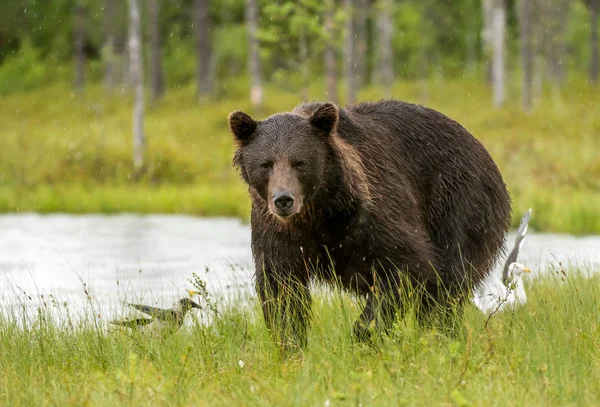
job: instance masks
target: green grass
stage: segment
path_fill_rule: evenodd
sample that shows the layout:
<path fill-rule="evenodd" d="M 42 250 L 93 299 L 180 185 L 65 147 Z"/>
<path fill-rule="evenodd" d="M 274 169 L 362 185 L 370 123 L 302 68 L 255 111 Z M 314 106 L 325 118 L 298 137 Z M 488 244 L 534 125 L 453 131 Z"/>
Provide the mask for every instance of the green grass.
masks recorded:
<path fill-rule="evenodd" d="M 249 205 L 245 187 L 230 164 L 234 147 L 227 126 L 227 115 L 231 110 L 242 109 L 260 118 L 275 112 L 293 108 L 299 101 L 298 94 L 271 88 L 267 89 L 266 105 L 262 112 L 254 111 L 247 102 L 246 85 L 242 79 L 231 83 L 224 97 L 204 104 L 196 104 L 193 87 L 170 91 L 161 102 L 148 106 L 145 124 L 148 143 L 146 166 L 140 174 L 134 174 L 131 157 L 131 98 L 119 92 L 108 96 L 100 86 L 92 86 L 80 97 L 57 85 L 27 93 L 15 94 L 0 99 L 0 211 L 82 212 L 153 212 L 248 217 Z M 573 82 L 567 84 L 561 94 L 548 92 L 532 114 L 521 112 L 517 89 L 509 89 L 509 101 L 502 110 L 492 107 L 489 89 L 474 80 L 446 82 L 429 82 L 426 88 L 417 83 L 397 83 L 393 90 L 396 97 L 436 108 L 461 123 L 483 142 L 499 165 L 514 199 L 515 225 L 526 207 L 534 207 L 532 226 L 535 230 L 577 233 L 600 233 L 600 93 L 585 83 Z M 366 88 L 360 94 L 360 100 L 377 100 L 382 94 L 380 88 Z M 317 99 L 324 98 L 323 84 L 316 83 L 311 87 L 310 96 Z"/>
<path fill-rule="evenodd" d="M 529 301 L 524 307 L 493 316 L 485 327 L 486 317 L 470 306 L 463 319 L 464 333 L 451 338 L 430 328 L 419 327 L 411 317 L 397 324 L 389 336 L 382 337 L 372 346 L 354 343 L 351 338 L 352 323 L 360 310 L 350 296 L 333 293 L 318 295 L 313 305 L 313 319 L 307 350 L 282 357 L 270 339 L 254 300 L 244 309 L 237 300 L 230 304 L 212 325 L 192 324 L 190 329 L 166 338 L 131 336 L 119 332 L 107 333 L 96 328 L 95 315 L 73 328 L 61 327 L 58 321 L 39 318 L 26 330 L 19 326 L 19 312 L 0 317 L 0 405 L 95 405 L 169 405 L 240 405 L 324 406 L 328 399 L 331 406 L 437 405 L 482 406 L 533 405 L 598 405 L 600 399 L 600 277 L 587 279 L 574 273 L 568 278 L 559 273 L 528 283 Z"/>

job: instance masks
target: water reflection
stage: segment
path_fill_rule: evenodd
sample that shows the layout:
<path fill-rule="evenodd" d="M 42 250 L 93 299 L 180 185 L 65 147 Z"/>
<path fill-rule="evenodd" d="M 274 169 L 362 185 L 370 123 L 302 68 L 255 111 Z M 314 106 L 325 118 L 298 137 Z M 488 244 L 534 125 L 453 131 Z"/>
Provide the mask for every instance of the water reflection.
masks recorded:
<path fill-rule="evenodd" d="M 26 308 L 33 309 L 52 294 L 58 303 L 67 302 L 73 310 L 83 310 L 89 303 L 84 293 L 84 285 L 96 307 L 94 311 L 108 316 L 122 311 L 122 302 L 137 300 L 166 306 L 179 297 L 185 296 L 194 272 L 207 281 L 209 291 L 214 294 L 252 292 L 252 269 L 249 226 L 234 219 L 206 218 L 165 215 L 117 215 L 113 216 L 93 215 L 80 216 L 23 214 L 0 216 L 0 308 L 5 311 L 23 303 Z M 561 262 L 564 267 L 576 266 L 595 271 L 600 270 L 600 236 L 576 237 L 567 235 L 535 234 L 531 230 L 521 254 L 521 261 L 529 266 L 539 275 Z M 511 246 L 514 237 L 511 233 L 508 238 Z"/>

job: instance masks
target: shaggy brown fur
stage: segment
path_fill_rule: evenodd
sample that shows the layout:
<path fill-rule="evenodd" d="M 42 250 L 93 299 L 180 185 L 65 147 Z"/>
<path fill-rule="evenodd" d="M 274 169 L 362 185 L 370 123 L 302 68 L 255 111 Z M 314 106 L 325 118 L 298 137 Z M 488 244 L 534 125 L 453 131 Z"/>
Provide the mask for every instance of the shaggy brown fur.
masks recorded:
<path fill-rule="evenodd" d="M 339 283 L 349 290 L 367 297 L 366 307 L 355 327 L 355 333 L 362 337 L 373 319 L 383 328 L 389 326 L 394 312 L 400 304 L 398 289 L 404 276 L 414 287 L 423 287 L 438 302 L 450 308 L 451 298 L 460 306 L 468 289 L 486 276 L 503 246 L 504 234 L 509 224 L 510 200 L 498 168 L 483 146 L 458 123 L 431 109 L 393 100 L 363 103 L 343 109 L 329 103 L 306 103 L 288 113 L 277 114 L 258 122 L 241 112 L 233 112 L 228 119 L 238 145 L 234 160 L 249 188 L 252 204 L 252 246 L 256 269 L 257 290 L 262 300 L 267 326 L 304 344 L 310 302 L 309 281 L 313 278 Z M 387 300 L 378 301 L 373 292 L 382 293 Z"/>

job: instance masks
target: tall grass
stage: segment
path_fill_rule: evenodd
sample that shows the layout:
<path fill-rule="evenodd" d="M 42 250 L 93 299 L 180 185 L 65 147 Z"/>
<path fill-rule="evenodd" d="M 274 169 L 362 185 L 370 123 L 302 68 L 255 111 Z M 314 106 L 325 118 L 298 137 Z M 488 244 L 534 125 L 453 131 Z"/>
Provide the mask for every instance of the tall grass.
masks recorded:
<path fill-rule="evenodd" d="M 247 100 L 247 84 L 242 79 L 228 84 L 228 91 L 219 99 L 198 105 L 193 87 L 170 91 L 161 102 L 149 106 L 145 122 L 148 143 L 145 168 L 139 173 L 134 173 L 131 157 L 131 98 L 123 93 L 106 94 L 100 86 L 90 87 L 83 95 L 77 96 L 57 85 L 26 93 L 0 98 L 0 211 L 83 212 L 155 212 L 248 217 L 249 205 L 245 187 L 231 165 L 233 141 L 227 127 L 227 115 L 231 110 L 242 109 L 261 119 L 272 113 L 293 108 L 300 101 L 297 94 L 273 88 L 267 88 L 266 106 L 260 112 L 251 108 Z M 514 200 L 515 223 L 526 208 L 533 207 L 536 213 L 531 226 L 540 231 L 556 231 L 578 233 L 600 233 L 600 114 L 600 93 L 587 84 L 574 81 L 566 85 L 563 92 L 544 95 L 540 103 L 530 115 L 521 111 L 516 90 L 511 89 L 509 101 L 503 109 L 491 107 L 489 90 L 481 83 L 470 80 L 452 82 L 398 83 L 394 86 L 394 96 L 410 102 L 422 103 L 441 111 L 462 124 L 482 141 L 500 167 Z M 360 95 L 360 100 L 375 100 L 382 96 L 381 88 L 365 88 Z M 324 99 L 324 86 L 316 81 L 310 91 L 311 98 Z"/>
<path fill-rule="evenodd" d="M 598 405 L 600 398 L 600 277 L 585 278 L 574 273 L 569 277 L 558 274 L 527 282 L 529 301 L 524 307 L 493 316 L 486 326 L 487 317 L 470 306 L 462 321 L 464 329 L 461 335 L 448 336 L 430 327 L 419 326 L 412 316 L 397 322 L 390 334 L 369 345 L 356 343 L 351 339 L 352 325 L 360 310 L 354 298 L 334 291 L 317 295 L 313 305 L 313 319 L 306 350 L 284 356 L 280 354 L 265 328 L 256 302 L 244 303 L 233 301 L 208 325 L 195 322 L 175 335 L 164 338 L 117 332 L 107 333 L 96 324 L 97 316 L 91 315 L 70 327 L 62 327 L 58 320 L 45 319 L 43 314 L 25 329 L 17 320 L 19 311 L 0 317 L 0 405 L 224 405 L 366 406 L 371 405 Z"/>

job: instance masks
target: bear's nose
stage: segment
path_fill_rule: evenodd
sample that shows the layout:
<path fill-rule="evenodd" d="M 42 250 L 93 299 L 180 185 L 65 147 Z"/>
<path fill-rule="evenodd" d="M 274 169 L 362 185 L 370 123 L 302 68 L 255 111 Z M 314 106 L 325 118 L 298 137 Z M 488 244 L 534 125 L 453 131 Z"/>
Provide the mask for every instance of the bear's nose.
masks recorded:
<path fill-rule="evenodd" d="M 294 202 L 293 194 L 284 192 L 279 192 L 274 195 L 274 203 L 277 208 L 281 210 L 283 210 L 291 208 Z"/>

